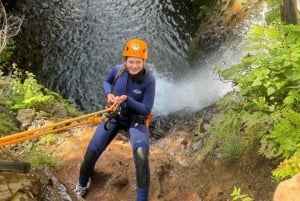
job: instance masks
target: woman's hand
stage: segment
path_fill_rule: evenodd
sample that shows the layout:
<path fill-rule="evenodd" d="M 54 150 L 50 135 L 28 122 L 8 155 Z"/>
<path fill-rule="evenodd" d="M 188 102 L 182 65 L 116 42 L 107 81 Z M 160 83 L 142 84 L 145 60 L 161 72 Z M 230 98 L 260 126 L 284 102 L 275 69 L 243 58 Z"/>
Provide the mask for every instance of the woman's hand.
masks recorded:
<path fill-rule="evenodd" d="M 112 93 L 108 93 L 110 94 L 107 94 L 107 101 L 108 105 L 111 105 L 115 103 L 116 102 L 115 97 Z"/>
<path fill-rule="evenodd" d="M 111 105 L 115 103 L 121 103 L 127 100 L 127 96 L 126 95 L 116 96 L 115 97 L 112 93 L 108 93 L 110 94 L 107 94 L 107 99 L 108 105 Z"/>
<path fill-rule="evenodd" d="M 115 100 L 117 103 L 121 103 L 127 100 L 127 96 L 125 95 L 120 95 L 122 96 L 117 96 L 116 95 Z"/>

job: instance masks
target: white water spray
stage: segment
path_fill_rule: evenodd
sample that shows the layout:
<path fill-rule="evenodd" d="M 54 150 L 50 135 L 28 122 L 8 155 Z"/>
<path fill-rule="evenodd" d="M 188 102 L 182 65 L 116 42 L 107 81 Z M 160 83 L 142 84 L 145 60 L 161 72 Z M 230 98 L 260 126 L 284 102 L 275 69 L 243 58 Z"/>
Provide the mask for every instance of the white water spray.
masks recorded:
<path fill-rule="evenodd" d="M 174 82 L 167 79 L 157 74 L 156 77 L 156 97 L 153 112 L 157 115 L 165 115 L 182 110 L 193 112 L 201 110 L 203 108 L 212 104 L 227 93 L 232 90 L 232 83 L 228 83 L 222 82 L 217 74 L 212 70 L 216 65 L 222 68 L 226 68 L 241 62 L 241 60 L 247 53 L 242 50 L 245 46 L 244 42 L 244 38 L 249 30 L 250 26 L 254 24 L 264 24 L 264 14 L 266 11 L 266 5 L 264 5 L 260 14 L 253 14 L 241 24 L 242 25 L 234 30 L 235 36 L 231 41 L 225 43 L 213 53 L 207 56 L 204 66 L 199 66 L 194 70 L 188 74 L 181 80 Z"/>
<path fill-rule="evenodd" d="M 156 115 L 164 115 L 181 110 L 189 111 L 193 112 L 201 109 L 215 102 L 219 98 L 232 89 L 230 83 L 225 83 L 220 81 L 219 77 L 213 72 L 212 68 L 215 64 L 211 64 L 211 66 L 207 65 L 200 68 L 190 73 L 181 80 L 175 82 L 171 82 L 162 77 L 158 77 L 159 75 L 156 76 L 156 83 L 157 87 L 156 94 L 155 105 L 153 110 Z"/>

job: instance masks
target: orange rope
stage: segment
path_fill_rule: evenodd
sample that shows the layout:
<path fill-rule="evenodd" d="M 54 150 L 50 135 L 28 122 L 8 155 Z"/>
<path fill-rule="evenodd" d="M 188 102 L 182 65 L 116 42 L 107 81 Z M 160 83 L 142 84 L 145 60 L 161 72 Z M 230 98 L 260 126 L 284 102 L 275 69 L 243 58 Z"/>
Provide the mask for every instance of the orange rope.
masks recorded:
<path fill-rule="evenodd" d="M 116 105 L 116 104 L 113 105 L 103 110 L 73 118 L 56 123 L 51 124 L 38 128 L 26 131 L 11 135 L 0 138 L 0 147 L 11 144 L 39 137 L 44 135 L 61 131 L 65 130 L 82 125 L 87 124 L 98 124 L 103 121 L 106 117 L 105 116 L 97 117 L 96 116 L 100 114 L 103 114 L 107 112 L 113 112 L 117 110 Z M 84 118 L 88 118 L 88 119 L 78 123 L 74 123 L 69 125 L 65 125 L 79 120 L 86 119 Z M 63 126 L 64 127 L 57 128 L 55 128 L 59 126 Z"/>

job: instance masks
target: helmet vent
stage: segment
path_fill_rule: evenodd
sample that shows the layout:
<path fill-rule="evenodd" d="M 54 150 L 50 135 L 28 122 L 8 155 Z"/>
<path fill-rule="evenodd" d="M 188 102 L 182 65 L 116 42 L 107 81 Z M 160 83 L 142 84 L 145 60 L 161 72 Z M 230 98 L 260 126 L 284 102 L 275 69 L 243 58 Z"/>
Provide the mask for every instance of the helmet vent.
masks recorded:
<path fill-rule="evenodd" d="M 138 44 L 134 44 L 132 48 L 134 49 L 132 50 L 138 50 L 139 49 L 139 45 Z"/>

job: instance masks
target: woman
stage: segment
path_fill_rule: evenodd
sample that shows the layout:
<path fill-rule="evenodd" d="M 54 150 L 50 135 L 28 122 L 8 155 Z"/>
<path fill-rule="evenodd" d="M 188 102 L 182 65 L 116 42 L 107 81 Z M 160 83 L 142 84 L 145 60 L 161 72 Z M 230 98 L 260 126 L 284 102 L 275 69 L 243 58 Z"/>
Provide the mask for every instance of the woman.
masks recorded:
<path fill-rule="evenodd" d="M 96 162 L 105 149 L 117 134 L 120 129 L 126 129 L 129 133 L 130 140 L 136 171 L 137 193 L 137 201 L 148 201 L 148 196 L 150 179 L 149 158 L 149 130 L 145 123 L 146 118 L 151 112 L 153 106 L 155 93 L 155 79 L 146 66 L 146 61 L 148 57 L 148 50 L 147 43 L 140 39 L 132 39 L 127 41 L 123 51 L 123 55 L 125 59 L 124 64 L 115 66 L 105 81 L 103 85 L 107 100 L 108 105 L 119 103 L 121 107 L 121 114 L 110 121 L 109 127 L 105 127 L 105 122 L 99 124 L 89 144 L 83 161 L 80 168 L 79 180 L 74 190 L 76 194 L 82 197 L 86 195 L 88 189 L 87 184 L 90 177 L 93 172 Z"/>

